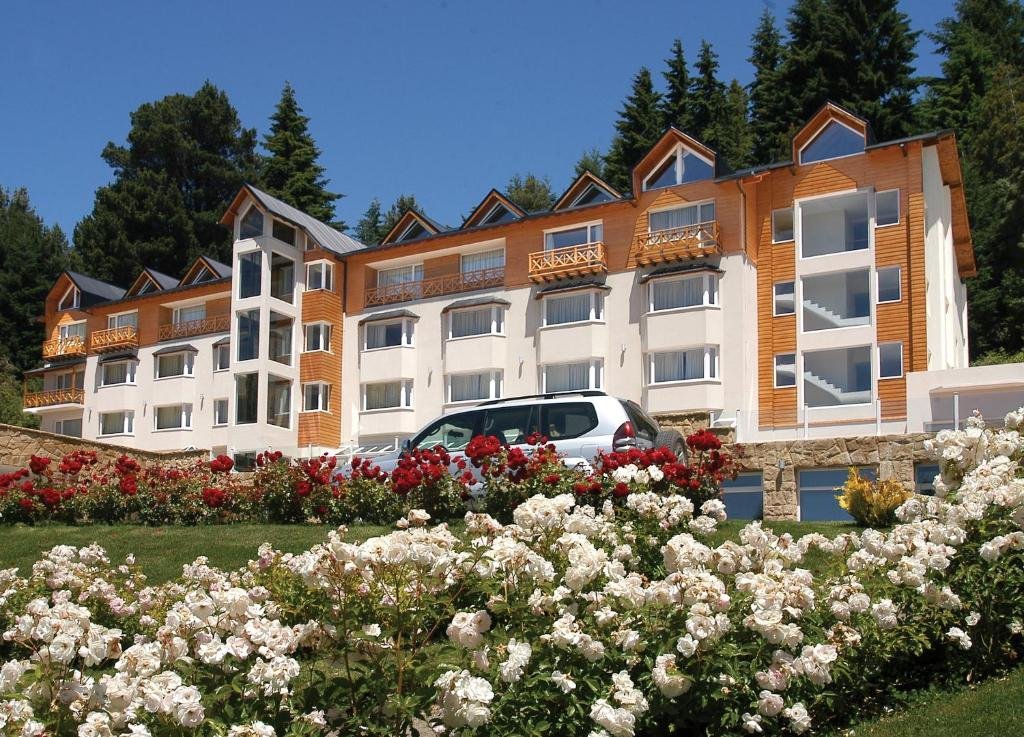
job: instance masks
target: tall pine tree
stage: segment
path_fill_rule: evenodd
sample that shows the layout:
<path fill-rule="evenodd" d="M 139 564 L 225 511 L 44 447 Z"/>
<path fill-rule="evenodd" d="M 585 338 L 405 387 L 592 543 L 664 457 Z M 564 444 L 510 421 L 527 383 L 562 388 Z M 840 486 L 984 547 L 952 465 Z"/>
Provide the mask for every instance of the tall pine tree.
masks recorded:
<path fill-rule="evenodd" d="M 753 137 L 748 118 L 749 100 L 747 91 L 735 78 L 726 90 L 722 114 L 717 126 L 713 147 L 733 169 L 738 169 L 748 166 L 752 163 Z"/>
<path fill-rule="evenodd" d="M 549 210 L 554 204 L 556 197 L 551 188 L 550 182 L 547 177 L 538 177 L 530 172 L 523 176 L 516 174 L 511 177 L 506 188 L 505 193 L 510 200 L 528 213 Z"/>
<path fill-rule="evenodd" d="M 328 191 L 324 167 L 317 162 L 321 152 L 309 132 L 309 119 L 299 106 L 292 86 L 286 82 L 274 113 L 271 117 L 271 128 L 264 140 L 264 145 L 270 155 L 263 162 L 263 184 L 268 192 L 322 222 L 328 223 L 340 230 L 344 230 L 344 223 L 334 221 L 334 204 L 342 195 Z"/>
<path fill-rule="evenodd" d="M 751 55 L 747 58 L 754 69 L 753 79 L 749 87 L 749 103 L 752 144 L 752 163 L 763 164 L 787 158 L 789 154 L 788 126 L 787 117 L 781 109 L 784 99 L 780 81 L 780 71 L 784 50 L 779 29 L 771 9 L 766 8 L 751 39 Z"/>
<path fill-rule="evenodd" d="M 712 147 L 717 148 L 709 139 L 717 136 L 717 126 L 722 119 L 725 105 L 725 87 L 717 76 L 719 65 L 717 55 L 708 41 L 703 40 L 695 65 L 695 74 L 692 80 L 690 90 L 691 106 L 690 135 Z"/>
<path fill-rule="evenodd" d="M 662 101 L 662 111 L 664 127 L 673 126 L 682 131 L 694 135 L 689 131 L 693 125 L 692 105 L 690 88 L 691 80 L 681 40 L 677 38 L 673 43 L 670 56 L 666 61 L 666 69 L 662 74 L 666 84 L 666 91 Z"/>
<path fill-rule="evenodd" d="M 91 274 L 127 287 L 146 265 L 173 276 L 179 274 L 200 254 L 230 261 L 231 235 L 217 222 L 244 182 L 260 183 L 255 130 L 243 128 L 226 94 L 207 81 L 194 95 L 176 94 L 143 105 L 133 112 L 126 145 L 108 143 L 101 155 L 114 171 L 114 182 L 97 189 L 93 210 L 74 228 L 75 249 Z"/>
<path fill-rule="evenodd" d="M 589 172 L 603 179 L 605 170 L 605 157 L 597 147 L 583 152 L 576 164 L 574 170 L 574 174 L 577 179 L 580 176 L 585 172 Z"/>
<path fill-rule="evenodd" d="M 366 245 L 377 245 L 386 233 L 383 229 L 383 212 L 379 198 L 374 198 L 356 225 L 355 234 L 356 239 Z"/>
<path fill-rule="evenodd" d="M 621 192 L 627 192 L 632 190 L 631 173 L 633 167 L 663 134 L 664 128 L 660 105 L 661 96 L 654 88 L 650 71 L 644 66 L 634 78 L 631 94 L 626 100 L 615 125 L 616 133 L 606 158 L 606 181 Z"/>

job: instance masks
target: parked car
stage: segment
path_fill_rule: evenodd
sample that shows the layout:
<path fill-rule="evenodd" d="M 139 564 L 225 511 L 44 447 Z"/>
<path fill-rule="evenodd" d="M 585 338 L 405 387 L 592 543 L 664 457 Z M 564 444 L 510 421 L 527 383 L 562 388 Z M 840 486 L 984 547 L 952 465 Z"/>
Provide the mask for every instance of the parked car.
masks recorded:
<path fill-rule="evenodd" d="M 469 408 L 450 412 L 434 420 L 403 444 L 403 450 L 374 459 L 382 471 L 392 472 L 403 452 L 418 448 L 424 449 L 442 446 L 456 457 L 466 449 L 471 439 L 478 435 L 495 436 L 507 447 L 521 446 L 527 450 L 527 438 L 534 433 L 546 436 L 562 456 L 567 466 L 588 468 L 599 452 L 621 451 L 631 448 L 669 447 L 680 457 L 685 456 L 686 446 L 683 437 L 675 430 L 663 430 L 636 402 L 616 398 L 599 391 L 578 391 L 527 396 L 487 401 Z"/>

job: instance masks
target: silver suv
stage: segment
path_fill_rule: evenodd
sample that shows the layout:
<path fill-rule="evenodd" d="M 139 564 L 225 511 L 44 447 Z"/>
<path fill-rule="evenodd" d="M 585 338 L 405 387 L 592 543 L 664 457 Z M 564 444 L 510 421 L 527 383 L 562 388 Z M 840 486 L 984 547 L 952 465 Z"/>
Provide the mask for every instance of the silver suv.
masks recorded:
<path fill-rule="evenodd" d="M 528 450 L 527 438 L 539 433 L 556 446 L 566 465 L 587 467 L 600 452 L 667 446 L 682 459 L 686 450 L 684 439 L 676 430 L 664 430 L 635 402 L 614 398 L 600 391 L 578 391 L 519 397 L 487 401 L 473 407 L 448 413 L 434 420 L 404 444 L 403 451 L 432 448 L 440 445 L 454 455 L 460 455 L 476 435 L 495 436 L 507 447 L 521 446 Z M 382 470 L 390 473 L 396 466 L 401 453 L 376 459 Z"/>

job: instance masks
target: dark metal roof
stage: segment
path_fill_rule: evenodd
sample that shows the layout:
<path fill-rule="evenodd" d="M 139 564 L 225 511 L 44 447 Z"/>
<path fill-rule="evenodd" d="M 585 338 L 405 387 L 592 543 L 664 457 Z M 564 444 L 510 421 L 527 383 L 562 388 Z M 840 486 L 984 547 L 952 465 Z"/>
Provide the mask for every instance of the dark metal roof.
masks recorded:
<path fill-rule="evenodd" d="M 154 297 L 158 297 L 162 298 L 169 294 L 179 292 L 198 287 L 230 282 L 230 274 L 228 277 L 220 278 L 194 285 L 182 285 L 169 289 L 113 300 L 106 301 L 99 304 L 109 305 L 131 300 L 145 299 Z"/>
<path fill-rule="evenodd" d="M 144 269 L 145 273 L 152 277 L 159 287 L 164 290 L 173 288 L 177 286 L 180 280 L 162 273 L 151 268 Z"/>
<path fill-rule="evenodd" d="M 68 276 L 72 281 L 82 292 L 98 297 L 104 301 L 117 300 L 124 296 L 126 290 L 120 287 L 104 282 L 100 280 L 77 272 L 67 271 Z"/>
<path fill-rule="evenodd" d="M 153 355 L 156 356 L 182 352 L 191 352 L 198 353 L 198 349 L 190 344 L 179 344 L 162 348 L 154 352 Z"/>
<path fill-rule="evenodd" d="M 203 259 L 217 274 L 221 278 L 229 278 L 232 274 L 232 269 L 231 267 L 211 258 L 205 255 Z"/>
<path fill-rule="evenodd" d="M 216 341 L 212 344 L 214 348 L 224 345 L 230 344 L 230 336 L 226 336 Z"/>
<path fill-rule="evenodd" d="M 246 188 L 259 203 L 269 212 L 290 222 L 306 231 L 323 247 L 338 254 L 344 254 L 365 249 L 366 245 L 344 234 L 290 205 L 258 189 L 250 184 L 245 184 Z"/>
<path fill-rule="evenodd" d="M 53 361 L 40 367 L 24 371 L 23 375 L 34 375 L 62 369 L 85 363 L 86 357 L 80 357 L 78 358 L 72 358 L 60 361 Z"/>
<path fill-rule="evenodd" d="M 573 291 L 583 289 L 593 289 L 610 290 L 611 288 L 602 281 L 595 279 L 576 279 L 572 280 L 567 280 L 539 290 L 536 296 L 539 298 L 545 295 L 562 292 Z"/>
<path fill-rule="evenodd" d="M 725 273 L 722 269 L 705 261 L 698 261 L 659 268 L 646 275 L 641 276 L 640 283 L 644 283 L 652 279 L 665 276 L 682 273 L 708 271 L 719 273 Z"/>
<path fill-rule="evenodd" d="M 506 307 L 510 307 L 512 303 L 507 300 L 496 297 L 480 297 L 455 301 L 442 309 L 441 314 L 457 309 L 489 305 L 497 305 Z"/>
<path fill-rule="evenodd" d="M 139 360 L 135 351 L 122 351 L 105 355 L 99 359 L 99 363 L 104 363 L 120 361 L 130 359 Z"/>
<path fill-rule="evenodd" d="M 400 318 L 407 318 L 420 319 L 418 315 L 406 309 L 399 309 L 370 315 L 360 320 L 358 324 L 361 325 L 365 323 Z"/>

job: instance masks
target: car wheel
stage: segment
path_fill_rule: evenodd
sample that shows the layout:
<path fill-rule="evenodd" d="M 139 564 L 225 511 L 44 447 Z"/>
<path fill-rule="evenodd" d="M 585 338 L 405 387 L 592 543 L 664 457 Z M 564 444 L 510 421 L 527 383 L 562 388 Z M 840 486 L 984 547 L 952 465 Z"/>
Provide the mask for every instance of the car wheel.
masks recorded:
<path fill-rule="evenodd" d="M 669 429 L 659 431 L 655 439 L 654 447 L 667 447 L 673 451 L 680 460 L 685 460 L 686 456 L 686 446 L 684 438 L 678 431 Z"/>

